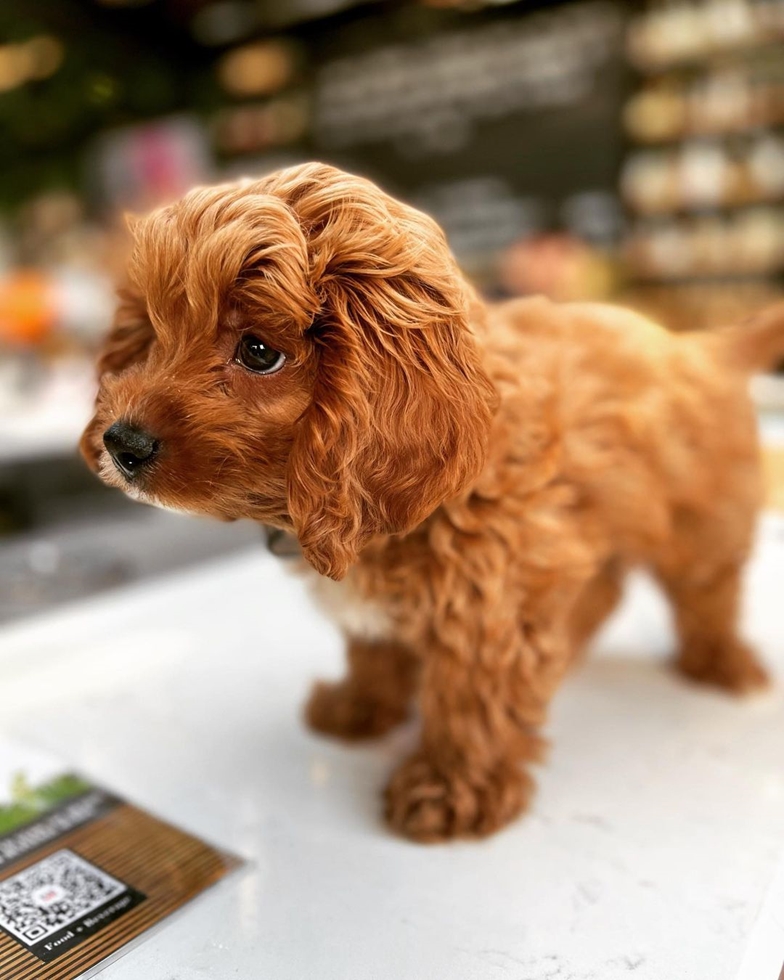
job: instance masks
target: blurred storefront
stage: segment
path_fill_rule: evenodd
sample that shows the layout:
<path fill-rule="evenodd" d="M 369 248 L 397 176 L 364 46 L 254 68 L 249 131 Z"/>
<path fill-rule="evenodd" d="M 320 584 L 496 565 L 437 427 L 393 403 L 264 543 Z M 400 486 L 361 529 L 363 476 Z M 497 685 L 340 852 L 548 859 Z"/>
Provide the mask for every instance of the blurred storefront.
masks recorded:
<path fill-rule="evenodd" d="M 644 5 L 626 0 L 353 2 L 349 0 L 32 0 L 0 10 L 0 339 L 0 529 L 65 527 L 75 514 L 129 510 L 82 471 L 73 451 L 92 396 L 91 357 L 111 314 L 114 284 L 126 254 L 122 215 L 177 196 L 195 183 L 259 173 L 305 159 L 323 159 L 362 173 L 433 214 L 443 224 L 462 265 L 490 297 L 545 293 L 559 299 L 613 299 L 653 313 L 674 329 L 712 326 L 741 317 L 784 291 L 784 0 L 670 0 Z M 15 568 L 0 571 L 23 602 L 50 602 L 46 589 L 30 584 L 63 555 L 14 553 Z"/>

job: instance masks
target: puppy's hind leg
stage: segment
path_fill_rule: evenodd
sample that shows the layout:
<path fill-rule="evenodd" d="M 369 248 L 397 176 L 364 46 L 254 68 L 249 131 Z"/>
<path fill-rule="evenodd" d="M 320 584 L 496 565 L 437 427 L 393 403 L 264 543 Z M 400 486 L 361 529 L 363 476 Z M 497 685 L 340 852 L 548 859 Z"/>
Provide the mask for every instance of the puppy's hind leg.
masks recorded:
<path fill-rule="evenodd" d="M 418 662 L 413 653 L 403 646 L 391 641 L 374 642 L 350 639 L 347 652 L 348 672 L 342 681 L 335 683 L 319 682 L 315 685 L 305 708 L 305 718 L 310 727 L 321 733 L 349 740 L 357 740 L 381 736 L 406 719 L 409 713 L 418 675 Z"/>
<path fill-rule="evenodd" d="M 769 683 L 768 675 L 752 649 L 738 635 L 738 616 L 742 582 L 743 559 L 736 557 L 745 550 L 737 546 L 721 549 L 721 527 L 706 528 L 692 522 L 684 525 L 679 544 L 677 561 L 669 560 L 658 568 L 658 575 L 673 606 L 681 646 L 675 661 L 676 668 L 690 679 L 720 687 L 733 693 L 742 694 L 763 688 Z"/>
<path fill-rule="evenodd" d="M 591 579 L 584 585 L 577 598 L 570 615 L 569 628 L 574 660 L 578 660 L 592 637 L 617 606 L 622 596 L 624 567 L 620 561 L 611 560 Z"/>

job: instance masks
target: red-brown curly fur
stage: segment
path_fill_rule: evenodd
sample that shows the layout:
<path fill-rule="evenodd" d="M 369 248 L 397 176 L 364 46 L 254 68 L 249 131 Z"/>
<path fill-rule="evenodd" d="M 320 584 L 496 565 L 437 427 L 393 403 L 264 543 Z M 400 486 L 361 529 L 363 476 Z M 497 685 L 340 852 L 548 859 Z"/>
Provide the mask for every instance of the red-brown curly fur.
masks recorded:
<path fill-rule="evenodd" d="M 144 500 L 224 518 L 246 517 L 294 532 L 311 567 L 338 581 L 328 602 L 365 611 L 363 626 L 348 626 L 348 676 L 340 684 L 316 686 L 306 711 L 311 726 L 348 739 L 379 735 L 405 718 L 416 695 L 422 722 L 421 747 L 394 772 L 385 794 L 390 826 L 420 842 L 491 833 L 521 812 L 532 790 L 524 764 L 537 757 L 547 706 L 567 668 L 618 600 L 623 574 L 634 564 L 653 569 L 674 606 L 681 643 L 675 664 L 690 677 L 741 693 L 765 684 L 765 672 L 735 631 L 740 578 L 762 493 L 755 416 L 746 390 L 749 371 L 784 353 L 784 310 L 778 308 L 735 330 L 675 336 L 631 311 L 596 305 L 555 305 L 539 297 L 486 307 L 466 284 L 435 223 L 364 180 L 316 163 L 283 171 L 257 181 L 199 190 L 137 222 L 128 286 L 100 361 L 101 384 L 95 416 L 83 439 L 84 454 L 106 481 Z M 143 427 L 161 441 L 158 457 L 131 487 L 114 468 L 100 443 L 103 431 L 119 418 Z M 251 332 L 288 357 L 283 370 L 268 376 L 250 375 L 233 357 L 241 334 Z"/>

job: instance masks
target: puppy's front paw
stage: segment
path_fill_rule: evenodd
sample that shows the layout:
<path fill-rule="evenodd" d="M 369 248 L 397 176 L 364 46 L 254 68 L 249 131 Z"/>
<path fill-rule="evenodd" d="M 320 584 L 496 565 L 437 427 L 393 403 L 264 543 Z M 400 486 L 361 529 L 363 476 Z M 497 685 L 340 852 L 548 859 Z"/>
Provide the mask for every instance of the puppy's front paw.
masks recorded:
<path fill-rule="evenodd" d="M 771 685 L 770 676 L 761 664 L 753 650 L 743 642 L 733 639 L 725 642 L 717 641 L 694 644 L 683 650 L 676 663 L 678 670 L 693 681 L 712 685 L 739 695 L 750 694 L 764 690 Z"/>
<path fill-rule="evenodd" d="M 353 741 L 381 736 L 406 719 L 407 708 L 396 704 L 375 699 L 347 681 L 337 683 L 318 682 L 314 687 L 305 708 L 305 717 L 309 726 L 320 733 Z"/>
<path fill-rule="evenodd" d="M 503 762 L 490 771 L 439 770 L 425 754 L 417 754 L 402 764 L 392 777 L 386 791 L 386 819 L 394 830 L 413 840 L 423 843 L 433 843 L 461 837 L 477 838 L 489 835 L 515 818 L 526 806 L 533 788 L 533 782 L 521 767 L 513 762 Z"/>

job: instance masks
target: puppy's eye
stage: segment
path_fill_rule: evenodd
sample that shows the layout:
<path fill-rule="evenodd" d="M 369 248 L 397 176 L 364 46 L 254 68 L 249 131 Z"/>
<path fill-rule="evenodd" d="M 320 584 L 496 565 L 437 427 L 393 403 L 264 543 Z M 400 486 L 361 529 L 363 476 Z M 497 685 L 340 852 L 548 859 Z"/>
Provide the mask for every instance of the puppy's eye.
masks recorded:
<path fill-rule="evenodd" d="M 235 360 L 248 370 L 260 374 L 272 374 L 279 370 L 283 365 L 286 359 L 284 354 L 265 345 L 258 337 L 251 335 L 245 335 L 240 342 L 235 355 Z"/>

